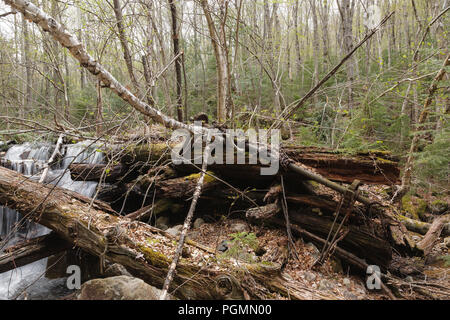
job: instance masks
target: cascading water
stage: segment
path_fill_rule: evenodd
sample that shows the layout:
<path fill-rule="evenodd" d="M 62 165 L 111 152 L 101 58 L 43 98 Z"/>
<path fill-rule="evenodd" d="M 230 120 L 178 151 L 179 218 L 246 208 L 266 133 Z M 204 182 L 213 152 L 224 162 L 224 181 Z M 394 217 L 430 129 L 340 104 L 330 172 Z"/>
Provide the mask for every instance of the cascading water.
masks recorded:
<path fill-rule="evenodd" d="M 0 299 L 9 299 L 14 298 L 21 294 L 21 298 L 38 299 L 52 299 L 68 293 L 65 287 L 65 279 L 46 279 L 44 275 L 47 264 L 46 258 L 19 268 L 0 274 Z M 72 181 L 68 167 L 72 162 L 97 164 L 103 161 L 103 154 L 97 151 L 97 146 L 90 141 L 85 141 L 80 143 L 62 146 L 64 157 L 59 165 L 55 165 L 48 173 L 44 183 L 50 183 L 79 193 L 88 197 L 92 197 L 96 191 L 97 182 L 85 181 Z M 8 161 L 10 168 L 38 181 L 43 167 L 50 157 L 54 146 L 47 144 L 36 144 L 26 143 L 22 145 L 14 145 L 8 150 L 4 158 Z M 47 234 L 50 230 L 41 225 L 27 221 L 21 223 L 22 215 L 14 210 L 0 206 L 0 252 L 17 242 Z"/>

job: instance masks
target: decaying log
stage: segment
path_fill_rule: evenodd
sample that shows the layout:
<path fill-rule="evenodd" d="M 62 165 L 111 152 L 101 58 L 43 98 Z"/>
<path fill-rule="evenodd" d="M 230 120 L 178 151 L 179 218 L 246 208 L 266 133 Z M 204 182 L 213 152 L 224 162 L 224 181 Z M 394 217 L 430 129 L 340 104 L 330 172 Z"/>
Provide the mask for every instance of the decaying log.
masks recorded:
<path fill-rule="evenodd" d="M 418 233 L 422 235 L 425 235 L 429 230 L 431 226 L 431 224 L 417 220 L 405 217 L 406 216 L 399 215 L 398 217 L 399 219 L 406 228 L 410 231 Z M 442 232 L 442 236 L 446 237 L 450 235 L 450 222 L 446 221 L 445 220 Z"/>
<path fill-rule="evenodd" d="M 448 219 L 444 216 L 440 216 L 435 219 L 431 225 L 429 229 L 422 240 L 417 243 L 416 246 L 419 250 L 423 252 L 423 253 L 426 257 L 431 251 L 438 240 L 444 227 L 447 220 Z"/>
<path fill-rule="evenodd" d="M 349 252 L 343 249 L 338 246 L 335 247 L 334 253 L 338 258 L 344 261 L 352 266 L 361 272 L 366 273 L 369 266 L 366 261 L 361 259 Z M 292 230 L 299 235 L 311 241 L 321 248 L 326 244 L 325 240 L 299 227 L 300 226 L 293 225 Z M 381 282 L 381 286 L 384 291 L 388 294 L 391 299 L 395 300 L 396 298 L 383 282 Z M 282 219 L 278 219 L 273 221 L 279 225 L 282 225 L 283 223 Z"/>
<path fill-rule="evenodd" d="M 0 204 L 5 205 L 25 214 L 30 218 L 53 230 L 63 239 L 77 246 L 83 250 L 110 262 L 124 265 L 130 273 L 156 287 L 161 288 L 177 243 L 155 229 L 145 224 L 109 214 L 96 207 L 72 197 L 67 191 L 58 187 L 53 188 L 28 180 L 22 174 L 0 167 Z M 191 254 L 188 258 L 182 258 L 178 264 L 177 271 L 171 284 L 169 292 L 180 299 L 242 299 L 244 295 L 242 288 L 251 276 L 254 286 L 244 286 L 251 298 L 272 298 L 270 290 L 294 299 L 301 299 L 305 296 L 327 298 L 323 293 L 313 293 L 305 289 L 295 287 L 281 275 L 279 267 L 273 265 L 240 263 L 238 267 L 227 261 L 211 261 L 211 253 L 188 243 L 184 245 Z M 268 287 L 267 291 L 259 290 Z"/>
<path fill-rule="evenodd" d="M 14 269 L 50 256 L 70 248 L 70 244 L 63 240 L 54 233 L 50 233 L 50 234 L 25 241 L 8 248 L 0 255 L 0 273 L 2 273 Z"/>
<path fill-rule="evenodd" d="M 343 239 L 339 241 L 339 247 L 348 251 L 356 256 L 364 259 L 368 262 L 379 265 L 382 268 L 387 269 L 392 258 L 392 251 L 390 243 L 379 235 L 384 233 L 381 226 L 371 221 L 369 226 L 361 225 L 357 226 L 351 225 L 343 225 L 346 235 Z M 330 231 L 335 232 L 338 227 L 338 223 L 333 226 L 333 221 L 325 216 L 315 216 L 307 213 L 302 210 L 298 211 L 294 209 L 290 208 L 289 213 L 291 226 L 296 225 L 302 229 L 305 230 L 325 239 Z M 276 213 L 281 211 L 279 204 L 272 204 L 258 208 L 253 208 L 247 211 L 247 217 L 254 220 L 261 220 L 270 223 L 277 220 Z"/>
<path fill-rule="evenodd" d="M 385 239 L 380 236 L 383 232 L 381 226 L 370 220 L 370 226 L 361 225 L 357 226 L 353 225 L 343 225 L 344 230 L 348 232 L 344 238 L 339 241 L 339 246 L 344 249 L 354 254 L 359 257 L 364 258 L 367 262 L 378 265 L 382 268 L 387 269 L 392 258 L 392 253 L 391 244 Z M 332 230 L 332 221 L 324 217 L 314 216 L 300 212 L 290 211 L 291 224 L 297 224 L 304 229 L 323 238 L 326 238 L 331 229 L 333 235 L 339 224 L 335 224 Z M 372 229 L 379 229 L 375 233 Z"/>
<path fill-rule="evenodd" d="M 348 154 L 327 149 L 307 147 L 287 147 L 282 150 L 293 160 L 314 168 L 316 172 L 331 180 L 339 182 L 350 183 L 357 179 L 367 184 L 384 184 L 389 185 L 396 184 L 399 180 L 400 171 L 398 165 L 398 160 L 387 152 L 373 151 L 364 153 Z"/>

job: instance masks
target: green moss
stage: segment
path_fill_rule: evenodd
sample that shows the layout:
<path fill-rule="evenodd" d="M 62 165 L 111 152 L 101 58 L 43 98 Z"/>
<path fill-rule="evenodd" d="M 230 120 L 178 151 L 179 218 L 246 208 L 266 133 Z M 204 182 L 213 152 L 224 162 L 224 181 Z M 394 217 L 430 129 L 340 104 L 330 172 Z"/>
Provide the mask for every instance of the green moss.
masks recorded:
<path fill-rule="evenodd" d="M 144 255 L 144 258 L 148 261 L 154 266 L 159 267 L 167 267 L 169 264 L 169 260 L 166 256 L 159 252 L 155 251 L 150 248 L 143 245 L 139 246 L 139 248 Z"/>
<path fill-rule="evenodd" d="M 450 267 L 450 255 L 444 255 L 439 257 L 444 263 L 444 267 Z"/>
<path fill-rule="evenodd" d="M 160 240 L 151 238 L 147 238 L 146 241 L 149 245 L 151 245 L 155 244 L 160 243 Z"/>
<path fill-rule="evenodd" d="M 427 208 L 427 202 L 422 199 L 413 196 L 409 194 L 406 194 L 402 199 L 402 209 L 405 214 L 405 215 L 410 216 L 414 219 L 419 220 L 421 216 L 423 216 Z"/>
<path fill-rule="evenodd" d="M 207 174 L 205 175 L 204 179 L 204 183 L 210 183 L 216 180 L 213 176 L 214 174 L 214 173 L 210 171 L 206 171 Z M 186 177 L 186 179 L 191 180 L 198 180 L 200 177 L 200 173 L 194 173 L 196 174 L 192 174 Z"/>
<path fill-rule="evenodd" d="M 396 164 L 396 163 L 390 160 L 385 159 L 380 157 L 376 157 L 376 161 L 381 163 L 388 164 Z"/>

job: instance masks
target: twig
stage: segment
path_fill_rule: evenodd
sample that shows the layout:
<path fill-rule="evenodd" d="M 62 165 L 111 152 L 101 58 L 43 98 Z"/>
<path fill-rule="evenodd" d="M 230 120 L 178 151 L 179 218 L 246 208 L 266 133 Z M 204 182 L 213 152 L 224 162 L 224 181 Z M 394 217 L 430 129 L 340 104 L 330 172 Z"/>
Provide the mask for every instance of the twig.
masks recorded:
<path fill-rule="evenodd" d="M 285 218 L 287 235 L 288 237 L 288 247 L 289 253 L 294 253 L 296 260 L 300 260 L 295 244 L 293 240 L 292 232 L 288 213 L 288 209 L 287 202 L 285 194 L 285 190 L 284 186 L 283 175 L 280 176 L 282 192 L 282 197 L 281 201 L 283 212 Z M 292 245 L 292 250 L 290 250 Z"/>
<path fill-rule="evenodd" d="M 209 144 L 207 145 L 204 151 L 202 167 L 202 171 L 198 180 L 194 193 L 190 208 L 184 222 L 183 226 L 178 243 L 176 251 L 171 264 L 168 271 L 162 290 L 159 300 L 166 300 L 167 294 L 172 280 L 174 275 L 175 270 L 182 252 L 187 232 L 190 228 L 192 220 L 193 215 L 196 207 L 197 202 L 201 193 L 202 188 L 207 167 L 208 157 L 210 150 Z"/>

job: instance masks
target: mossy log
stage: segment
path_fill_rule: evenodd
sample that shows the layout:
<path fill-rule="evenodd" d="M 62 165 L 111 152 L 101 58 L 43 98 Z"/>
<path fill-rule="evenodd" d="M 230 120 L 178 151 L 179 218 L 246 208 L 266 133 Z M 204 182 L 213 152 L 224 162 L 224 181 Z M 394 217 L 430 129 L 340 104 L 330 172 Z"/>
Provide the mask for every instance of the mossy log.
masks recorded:
<path fill-rule="evenodd" d="M 406 217 L 402 215 L 398 215 L 398 218 L 409 231 L 415 232 L 424 235 L 428 232 L 432 224 L 424 222 Z M 450 222 L 446 221 L 448 222 L 444 223 L 443 229 L 441 233 L 443 237 L 445 237 L 450 236 Z"/>
<path fill-rule="evenodd" d="M 112 215 L 89 203 L 80 198 L 74 198 L 71 193 L 61 188 L 42 185 L 30 180 L 19 173 L 0 167 L 0 204 L 18 210 L 29 218 L 53 230 L 63 239 L 89 253 L 109 262 L 122 264 L 135 276 L 156 287 L 161 288 L 176 247 L 176 240 L 143 223 Z M 263 263 L 253 264 L 240 263 L 236 265 L 227 260 L 217 259 L 208 251 L 188 243 L 185 246 L 190 256 L 180 260 L 177 271 L 169 291 L 178 298 L 185 299 L 241 299 L 248 295 L 252 298 L 259 299 L 275 298 L 274 292 L 293 299 L 312 298 L 332 298 L 320 293 L 315 293 L 301 287 L 295 286 L 283 277 L 278 266 L 268 266 Z"/>

